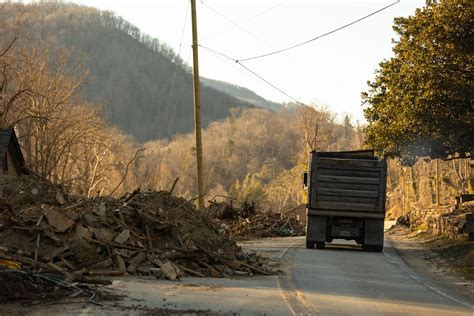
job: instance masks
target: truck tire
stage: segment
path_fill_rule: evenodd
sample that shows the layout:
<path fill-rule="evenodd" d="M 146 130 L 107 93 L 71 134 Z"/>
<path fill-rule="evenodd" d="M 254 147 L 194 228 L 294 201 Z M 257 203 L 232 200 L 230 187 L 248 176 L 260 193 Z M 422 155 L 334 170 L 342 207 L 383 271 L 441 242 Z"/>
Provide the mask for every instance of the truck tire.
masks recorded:
<path fill-rule="evenodd" d="M 306 240 L 306 248 L 309 249 L 314 249 L 315 243 L 316 242 Z"/>
<path fill-rule="evenodd" d="M 362 247 L 363 251 L 372 252 L 382 252 L 383 250 L 383 245 L 369 245 L 363 244 Z"/>
<path fill-rule="evenodd" d="M 316 248 L 319 249 L 325 249 L 325 242 L 316 242 Z"/>
<path fill-rule="evenodd" d="M 373 247 L 373 251 L 376 252 L 382 252 L 383 250 L 383 245 L 376 245 L 374 246 Z"/>

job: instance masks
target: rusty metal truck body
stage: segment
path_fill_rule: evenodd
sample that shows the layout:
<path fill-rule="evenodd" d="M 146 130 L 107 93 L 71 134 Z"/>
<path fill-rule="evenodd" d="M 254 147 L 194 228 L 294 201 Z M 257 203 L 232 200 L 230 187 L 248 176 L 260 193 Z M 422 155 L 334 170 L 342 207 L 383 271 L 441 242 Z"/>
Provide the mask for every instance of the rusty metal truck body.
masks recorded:
<path fill-rule="evenodd" d="M 386 183 L 387 165 L 386 160 L 377 158 L 372 150 L 337 152 L 312 152 L 310 157 L 308 174 L 304 177 L 308 192 L 307 211 L 306 247 L 324 249 L 326 244 L 338 239 L 354 240 L 366 250 L 371 251 L 382 251 L 383 247 L 386 192 Z"/>

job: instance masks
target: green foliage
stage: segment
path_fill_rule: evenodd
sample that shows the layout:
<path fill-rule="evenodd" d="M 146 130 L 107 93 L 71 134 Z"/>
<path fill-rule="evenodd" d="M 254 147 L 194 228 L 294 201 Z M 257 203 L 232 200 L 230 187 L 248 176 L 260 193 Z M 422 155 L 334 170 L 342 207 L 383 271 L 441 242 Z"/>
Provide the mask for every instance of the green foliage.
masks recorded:
<path fill-rule="evenodd" d="M 388 60 L 381 62 L 374 81 L 368 82 L 369 90 L 361 95 L 370 105 L 365 111 L 365 116 L 370 125 L 366 128 L 366 143 L 375 148 L 384 148 L 388 157 L 400 157 L 404 163 L 413 163 L 418 157 L 444 158 L 454 154 L 463 154 L 474 151 L 474 87 L 473 82 L 474 16 L 474 2 L 461 0 L 445 0 L 438 3 L 432 3 L 416 11 L 415 15 L 407 18 L 396 18 L 393 27 L 400 39 L 396 40 L 393 50 L 396 56 Z"/>

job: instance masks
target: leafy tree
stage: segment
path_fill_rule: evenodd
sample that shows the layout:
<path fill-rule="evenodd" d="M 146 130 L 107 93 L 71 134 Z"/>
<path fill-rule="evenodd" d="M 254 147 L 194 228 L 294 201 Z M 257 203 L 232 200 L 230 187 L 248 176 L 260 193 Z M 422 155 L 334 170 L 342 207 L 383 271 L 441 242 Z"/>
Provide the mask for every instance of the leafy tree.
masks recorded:
<path fill-rule="evenodd" d="M 474 108 L 473 104 L 474 94 L 473 78 L 474 20 L 474 2 L 459 0 L 445 0 L 438 3 L 429 3 L 422 9 L 417 9 L 415 15 L 405 18 L 396 18 L 393 28 L 400 38 L 394 41 L 394 57 L 380 63 L 374 82 L 368 82 L 369 90 L 361 95 L 370 105 L 365 111 L 365 116 L 369 123 L 366 129 L 366 143 L 372 147 L 384 148 L 388 157 L 400 157 L 404 163 L 413 163 L 418 157 L 445 158 L 451 155 L 463 155 L 474 150 Z"/>

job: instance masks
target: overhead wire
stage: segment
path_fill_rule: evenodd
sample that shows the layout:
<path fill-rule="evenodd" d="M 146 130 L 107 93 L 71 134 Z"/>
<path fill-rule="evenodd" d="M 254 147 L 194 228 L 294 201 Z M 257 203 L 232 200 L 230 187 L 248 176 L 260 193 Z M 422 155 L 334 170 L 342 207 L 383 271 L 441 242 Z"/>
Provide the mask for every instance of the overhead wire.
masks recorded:
<path fill-rule="evenodd" d="M 266 9 L 255 15 L 254 14 L 254 18 L 257 17 L 259 17 L 279 7 L 285 3 L 287 1 L 282 1 L 284 2 L 281 2 Z"/>
<path fill-rule="evenodd" d="M 236 28 L 250 36 L 255 40 L 258 42 L 263 43 L 267 46 L 268 49 L 274 49 L 276 48 L 271 45 L 271 43 L 260 37 L 256 35 L 247 29 L 243 27 L 238 23 L 224 14 L 222 12 L 211 6 L 206 2 L 201 1 L 201 2 L 204 6 L 205 7 L 231 24 Z M 228 32 L 219 32 L 216 34 L 205 37 L 200 40 L 201 43 L 211 38 L 219 37 L 224 34 L 228 35 Z M 272 9 L 267 10 L 268 11 Z"/>
<path fill-rule="evenodd" d="M 238 60 L 227 55 L 221 52 L 215 50 L 206 46 L 199 44 L 198 46 L 211 52 L 216 55 L 220 56 L 239 65 L 240 66 L 248 72 L 262 81 L 277 91 L 286 96 L 292 100 L 296 103 L 305 106 L 307 105 L 305 104 L 289 94 L 266 79 L 247 66 L 243 64 Z"/>
<path fill-rule="evenodd" d="M 224 19 L 233 25 L 237 28 L 246 33 L 255 39 L 259 41 L 261 41 L 261 39 L 256 36 L 251 32 L 241 26 L 233 20 L 222 13 L 208 4 L 204 2 L 201 1 L 202 4 L 210 10 Z"/>
<path fill-rule="evenodd" d="M 281 49 L 267 53 L 246 58 L 236 59 L 216 50 L 198 43 L 198 46 L 218 56 L 224 57 L 224 58 L 237 64 L 245 70 L 265 83 L 277 91 L 299 104 L 304 106 L 306 105 L 263 77 L 259 74 L 242 63 L 242 62 L 266 57 L 284 52 L 310 43 L 324 37 L 328 36 L 351 26 L 362 21 L 387 9 L 399 3 L 400 0 L 394 2 L 368 14 L 349 23 L 343 25 L 337 28 L 300 43 Z M 250 32 L 244 29 L 232 20 L 208 5 L 201 0 L 201 2 L 213 11 L 250 35 L 255 38 L 255 36 Z M 277 5 L 266 11 L 269 11 L 278 6 Z"/>
<path fill-rule="evenodd" d="M 245 58 L 237 59 L 238 62 L 240 62 L 252 60 L 266 57 L 274 55 L 305 45 L 322 38 L 332 34 L 349 27 L 364 20 L 385 10 L 399 3 L 401 1 L 398 0 L 382 8 L 372 12 L 364 16 L 344 25 L 332 30 L 317 36 L 305 41 L 295 44 L 291 46 L 274 51 L 267 53 Z"/>
<path fill-rule="evenodd" d="M 171 129 L 174 119 L 177 106 L 179 99 L 177 95 L 175 101 L 173 108 L 170 119 L 169 118 L 168 134 L 172 133 L 171 132 Z M 188 64 L 191 54 L 192 49 L 189 49 L 188 55 L 186 60 L 184 64 Z M 184 84 L 184 81 L 186 80 L 182 80 L 180 86 L 179 90 L 181 90 Z"/>
<path fill-rule="evenodd" d="M 179 57 L 181 53 L 182 45 L 188 18 L 190 3 L 188 0 L 186 10 L 185 17 L 182 29 L 180 41 L 178 49 L 178 53 L 177 56 Z M 168 118 L 169 110 L 169 101 L 172 97 L 174 90 L 177 72 L 178 67 L 178 63 L 175 62 L 175 66 L 173 76 L 172 83 L 169 95 L 166 102 L 166 115 Z M 172 110 L 172 114 L 171 119 L 168 120 L 169 124 L 168 125 L 168 134 L 170 130 L 172 125 L 172 122 L 176 106 L 177 106 L 177 101 L 175 103 L 174 105 L 174 109 Z M 176 96 L 176 100 L 179 98 L 177 97 Z M 184 63 L 187 64 L 187 61 Z M 188 58 L 189 60 L 189 55 Z"/>

